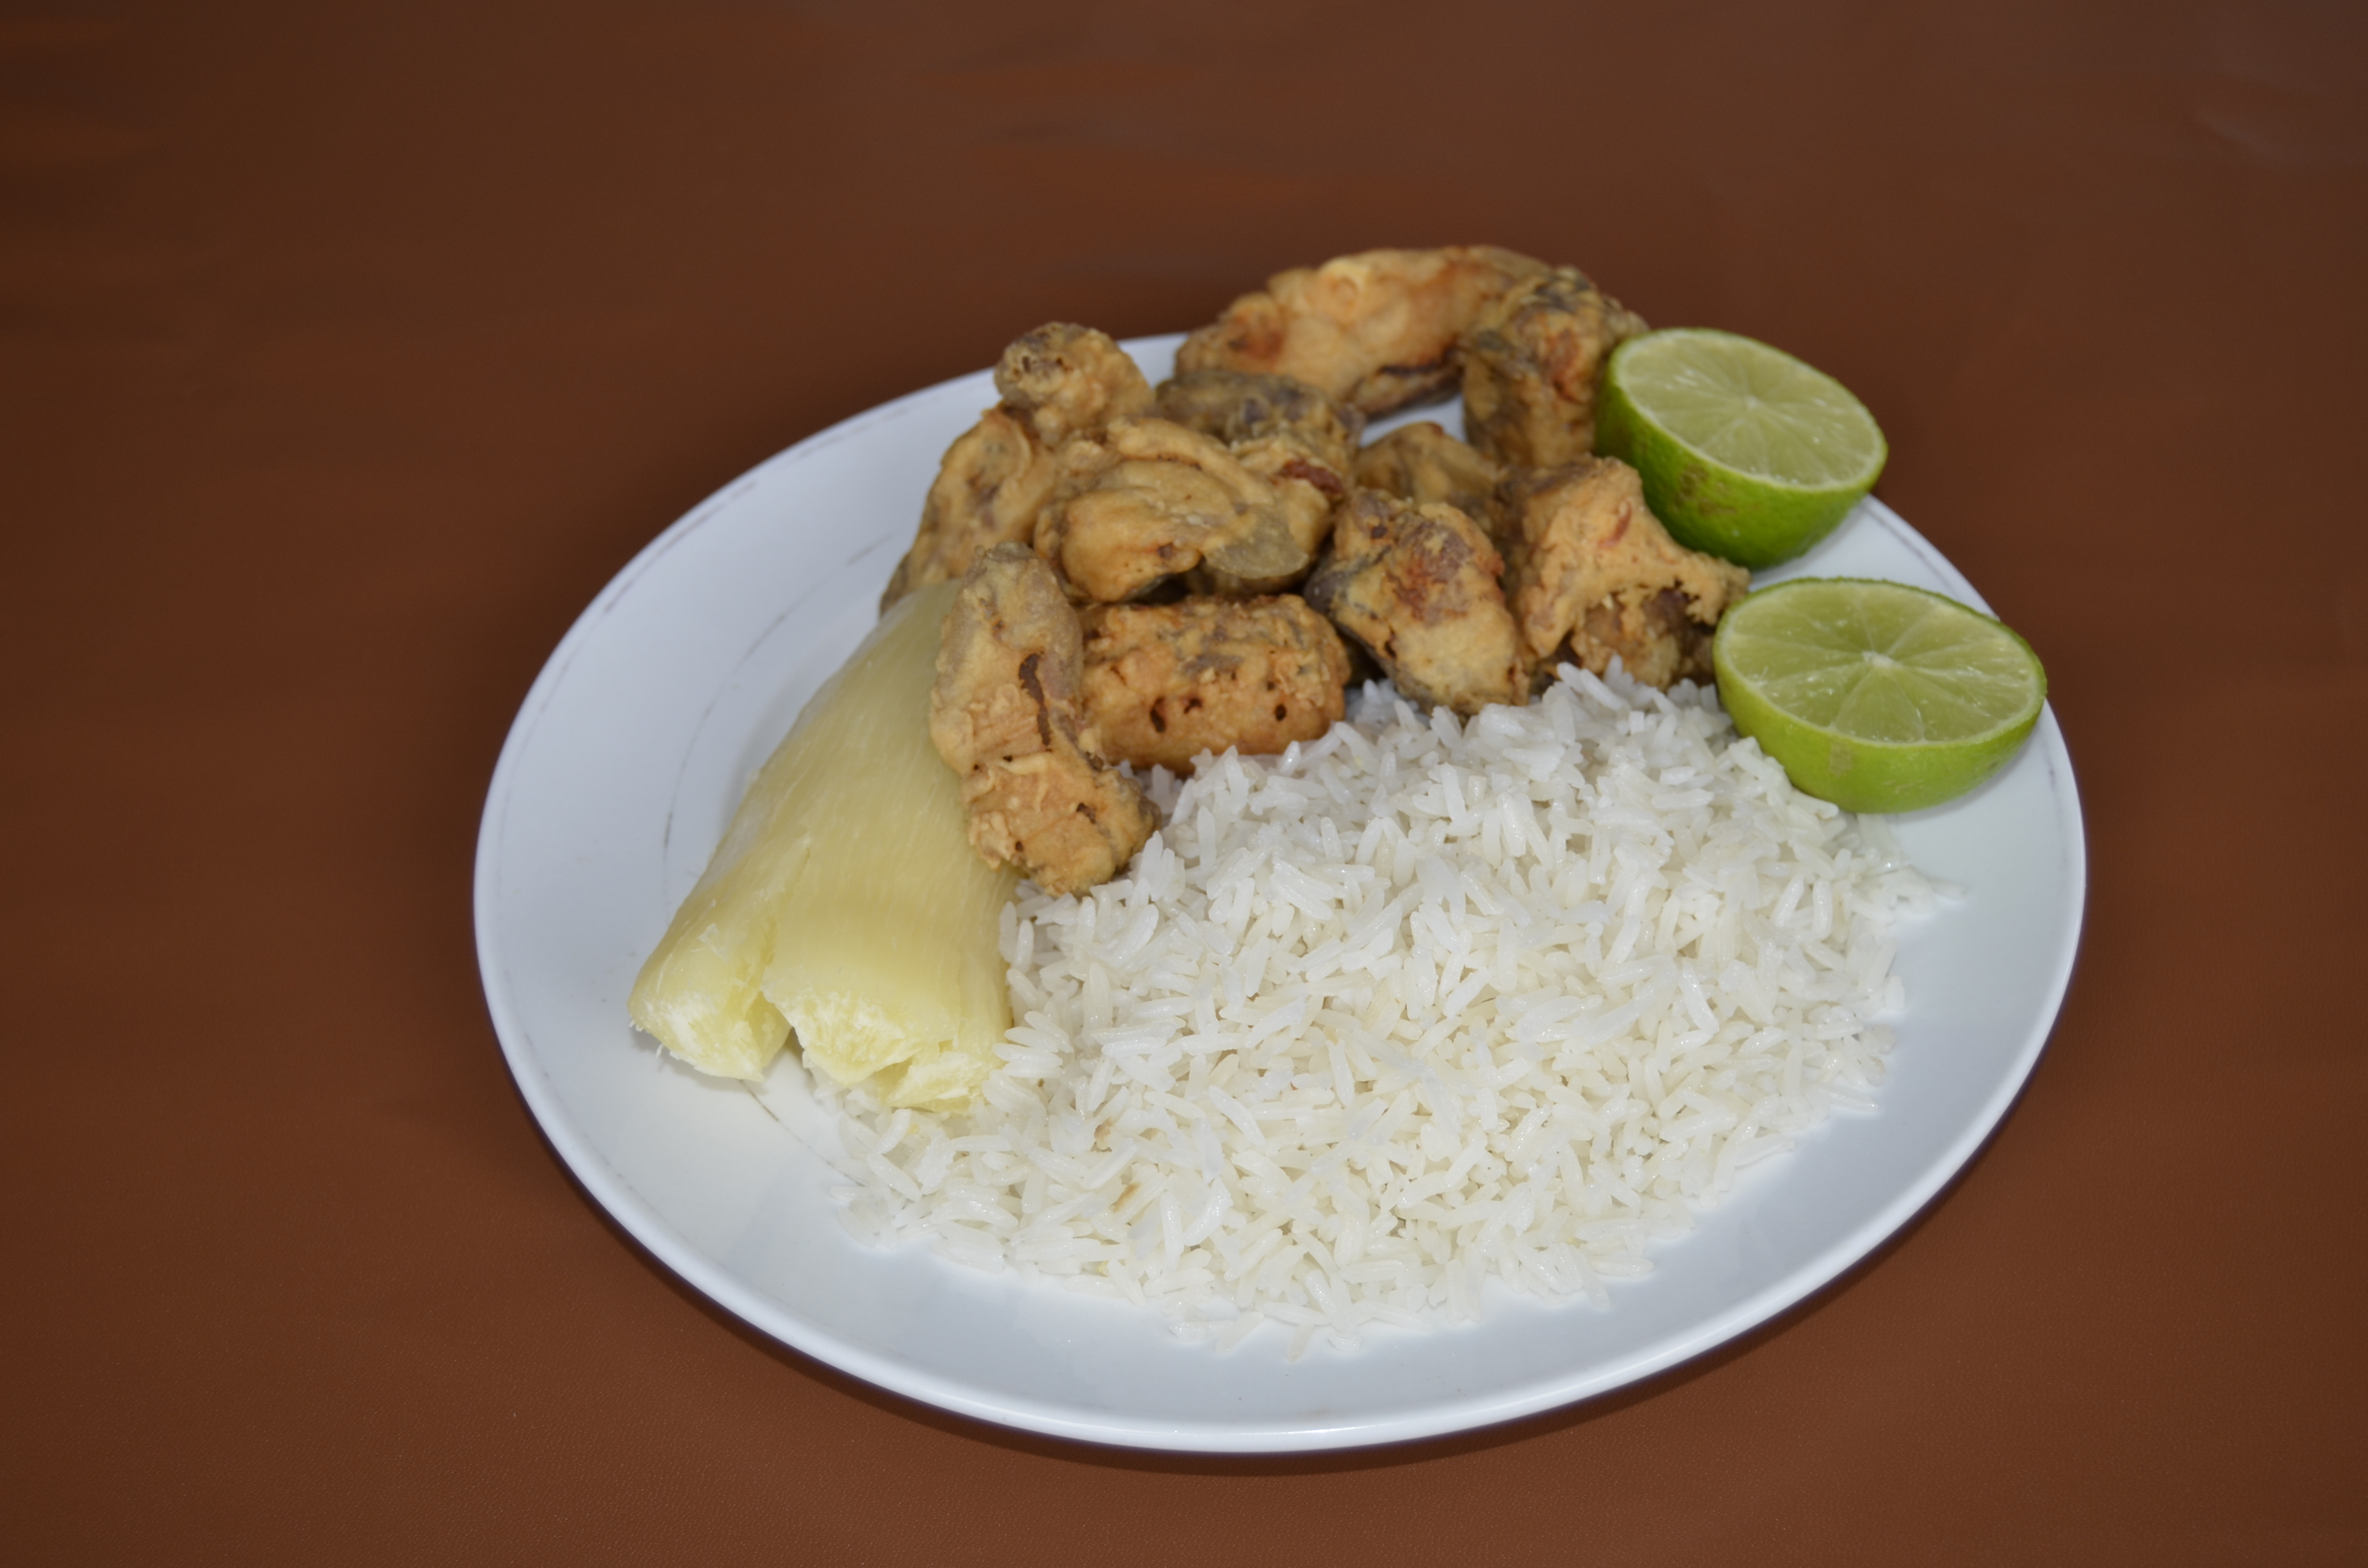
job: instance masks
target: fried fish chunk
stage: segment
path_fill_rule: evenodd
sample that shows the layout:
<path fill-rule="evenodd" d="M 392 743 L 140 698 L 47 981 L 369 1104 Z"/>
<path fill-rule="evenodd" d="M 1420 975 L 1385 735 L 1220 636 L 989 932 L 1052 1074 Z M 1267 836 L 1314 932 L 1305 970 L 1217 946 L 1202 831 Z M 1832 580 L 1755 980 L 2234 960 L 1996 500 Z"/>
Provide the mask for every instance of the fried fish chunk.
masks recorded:
<path fill-rule="evenodd" d="M 1363 414 L 1308 383 L 1285 376 L 1211 368 L 1182 372 L 1155 389 L 1153 413 L 1225 443 L 1248 465 L 1269 475 L 1298 477 L 1324 488 L 1327 482 L 1317 474 L 1294 473 L 1294 465 L 1320 470 L 1337 483 L 1352 463 L 1364 426 Z"/>
<path fill-rule="evenodd" d="M 1201 752 L 1275 753 L 1323 734 L 1344 715 L 1349 653 L 1330 624 L 1295 595 L 1254 598 L 1190 598 L 1165 605 L 1098 605 L 1084 609 L 1084 709 L 1109 756 L 1143 768 L 1158 764 L 1183 774 Z"/>
<path fill-rule="evenodd" d="M 1153 400 L 1151 387 L 1132 358 L 1106 333 L 1071 324 L 1054 323 L 1025 334 L 1007 347 L 994 377 L 1005 408 L 1025 418 L 1043 449 L 1055 450 L 1071 437 L 1097 433 L 1115 418 L 1145 413 Z"/>
<path fill-rule="evenodd" d="M 1450 435 L 1436 422 L 1423 421 L 1404 426 L 1365 447 L 1358 455 L 1351 472 L 1354 485 L 1383 491 L 1404 501 L 1449 505 L 1492 532 L 1492 495 L 1504 472 L 1500 464 Z"/>
<path fill-rule="evenodd" d="M 1334 509 L 1347 493 L 1349 473 L 1364 424 L 1362 413 L 1306 384 L 1287 377 L 1223 369 L 1202 369 L 1181 374 L 1156 389 L 1154 414 L 1223 443 L 1234 458 L 1274 487 L 1292 533 L 1312 561 L 1330 531 Z M 1211 565 L 1198 571 L 1192 584 L 1201 592 L 1235 597 L 1270 594 L 1294 585 L 1304 569 L 1285 578 L 1245 581 Z"/>
<path fill-rule="evenodd" d="M 1372 653 L 1403 695 L 1423 706 L 1444 706 L 1467 716 L 1492 703 L 1517 705 L 1527 701 L 1531 686 L 1517 629 L 1499 582 L 1505 563 L 1486 532 L 1457 507 L 1435 502 L 1412 503 L 1374 489 L 1358 489 L 1343 510 L 1326 557 L 1307 584 L 1307 599 Z"/>
<path fill-rule="evenodd" d="M 1007 347 L 994 375 L 1002 401 L 950 448 L 928 494 L 916 539 L 893 576 L 880 604 L 882 610 L 916 586 L 960 578 L 979 553 L 999 542 L 1028 541 L 1060 475 L 1054 454 L 1071 438 L 1097 433 L 1114 418 L 1144 412 L 1151 404 L 1151 387 L 1129 356 L 1107 334 L 1070 324 L 1053 323 L 1023 335 Z"/>
<path fill-rule="evenodd" d="M 1532 467 L 1554 466 L 1589 456 L 1593 451 L 1596 402 L 1603 364 L 1616 346 L 1648 330 L 1645 321 L 1597 289 L 1577 267 L 1562 267 L 1516 286 L 1486 307 L 1461 342 L 1462 382 L 1467 432 L 1475 449 L 1502 462 Z"/>
<path fill-rule="evenodd" d="M 1023 419 L 999 406 L 990 409 L 949 449 L 927 496 L 917 536 L 894 574 L 879 603 L 882 612 L 918 587 L 960 577 L 979 552 L 1001 541 L 1029 539 L 1043 504 L 1052 496 L 1058 471 L 1052 453 L 1044 449 Z"/>
<path fill-rule="evenodd" d="M 1302 538 L 1282 494 L 1212 437 L 1166 419 L 1146 416 L 1114 420 L 1101 437 L 1075 438 L 1062 449 L 1054 497 L 1042 509 L 1032 539 L 1035 549 L 1056 567 L 1074 597 L 1087 601 L 1115 602 L 1140 597 L 1171 576 L 1204 565 L 1241 582 L 1292 581 L 1311 565 L 1315 548 Z"/>
<path fill-rule="evenodd" d="M 1079 701 L 1085 653 L 1077 618 L 1049 565 L 1024 544 L 1002 543 L 986 550 L 969 567 L 943 625 L 929 711 L 929 734 L 940 756 L 959 775 L 971 844 L 989 864 L 1013 863 L 1051 894 L 1076 892 L 1116 876 L 1158 825 L 1157 810 L 1133 783 L 1111 766 Z"/>
<path fill-rule="evenodd" d="M 1679 678 L 1711 679 L 1710 640 L 1719 617 L 1748 589 L 1748 573 L 1738 565 L 1679 546 L 1646 506 L 1636 471 L 1615 459 L 1585 459 L 1560 467 L 1520 473 L 1501 485 L 1497 502 L 1508 530 L 1507 597 L 1538 680 L 1548 679 L 1559 654 L 1599 675 L 1615 653 L 1634 678 L 1663 688 Z"/>
<path fill-rule="evenodd" d="M 1456 382 L 1456 342 L 1494 300 L 1519 282 L 1548 272 L 1545 263 L 1495 246 L 1451 246 L 1429 250 L 1379 249 L 1275 274 L 1263 290 L 1237 298 L 1218 321 L 1190 335 L 1176 357 L 1178 372 L 1221 369 L 1286 375 L 1309 384 L 1372 415 L 1445 395 Z"/>

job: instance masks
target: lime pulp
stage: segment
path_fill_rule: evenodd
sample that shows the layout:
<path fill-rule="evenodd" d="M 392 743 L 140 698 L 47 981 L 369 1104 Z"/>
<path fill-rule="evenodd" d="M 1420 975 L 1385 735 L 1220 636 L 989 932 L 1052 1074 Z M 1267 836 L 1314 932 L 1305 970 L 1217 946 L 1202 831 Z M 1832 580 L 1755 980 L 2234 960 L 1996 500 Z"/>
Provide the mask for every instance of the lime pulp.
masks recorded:
<path fill-rule="evenodd" d="M 1642 475 L 1647 504 L 1681 543 L 1758 570 L 1795 557 L 1824 538 L 1873 487 L 1887 457 L 1887 446 L 1872 415 L 1839 382 L 1779 350 L 1741 335 L 1703 328 L 1674 328 L 1645 334 L 1619 346 L 1607 367 L 1598 421 L 1597 450 L 1629 462 Z"/>
<path fill-rule="evenodd" d="M 2037 722 L 2047 690 L 2044 667 L 2026 642 L 2001 622 L 1943 596 L 1897 584 L 1849 579 L 1797 579 L 1750 594 L 1723 616 L 1713 647 L 1720 696 L 1740 733 L 1757 741 L 1801 790 L 1855 812 L 1903 812 L 1936 805 L 1971 791 L 2011 760 Z"/>

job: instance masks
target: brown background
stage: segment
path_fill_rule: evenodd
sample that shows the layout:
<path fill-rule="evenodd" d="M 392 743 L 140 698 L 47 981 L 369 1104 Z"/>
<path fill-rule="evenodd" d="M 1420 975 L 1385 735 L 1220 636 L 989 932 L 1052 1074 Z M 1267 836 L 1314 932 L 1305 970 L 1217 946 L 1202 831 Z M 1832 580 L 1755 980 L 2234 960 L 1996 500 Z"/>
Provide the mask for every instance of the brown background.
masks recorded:
<path fill-rule="evenodd" d="M 0 520 L 5 520 L 6 1140 L 0 1140 L 0 1555 L 35 1562 L 2367 1562 L 2361 985 L 2368 609 L 2361 496 L 2368 306 L 2368 22 L 2360 5 L 1200 6 L 809 4 L 0 5 Z M 511 1089 L 478 993 L 468 903 L 475 817 L 510 715 L 569 620 L 651 535 L 748 464 L 881 399 L 986 364 L 1016 331 L 1060 316 L 1133 335 L 1192 325 L 1271 269 L 1360 247 L 1473 240 L 1578 262 L 1651 320 L 1746 329 L 1839 374 L 1881 415 L 1894 446 L 1883 490 L 2044 653 L 2087 803 L 2094 879 L 2082 965 L 2053 1043 L 2015 1113 L 1957 1186 L 1873 1262 L 1745 1342 L 1611 1399 L 1464 1438 L 1312 1461 L 1195 1461 L 1101 1452 L 1006 1434 L 877 1394 L 734 1324 L 646 1259 L 572 1187 Z"/>

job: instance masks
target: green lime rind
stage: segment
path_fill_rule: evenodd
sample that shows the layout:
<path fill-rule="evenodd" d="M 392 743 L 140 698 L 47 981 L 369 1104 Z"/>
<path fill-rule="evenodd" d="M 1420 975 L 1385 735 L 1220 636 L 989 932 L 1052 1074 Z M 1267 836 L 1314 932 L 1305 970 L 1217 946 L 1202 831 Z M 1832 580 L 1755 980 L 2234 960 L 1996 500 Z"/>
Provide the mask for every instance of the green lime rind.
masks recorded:
<path fill-rule="evenodd" d="M 1898 584 L 1858 579 L 1797 579 L 1756 591 L 1725 611 L 1713 640 L 1713 657 L 1721 699 L 1737 730 L 1784 767 L 1796 788 L 1854 812 L 1900 812 L 1939 805 L 1976 789 L 2014 757 L 2037 723 L 2047 696 L 2044 668 L 2026 641 L 1997 619 L 1939 594 Z"/>
<path fill-rule="evenodd" d="M 1622 344 L 1610 358 L 1598 406 L 1596 449 L 1638 470 L 1649 507 L 1682 544 L 1758 570 L 1797 557 L 1830 533 L 1875 483 L 1887 459 L 1887 444 L 1865 406 L 1832 378 L 1757 340 L 1706 328 L 1674 328 L 1646 334 Z"/>

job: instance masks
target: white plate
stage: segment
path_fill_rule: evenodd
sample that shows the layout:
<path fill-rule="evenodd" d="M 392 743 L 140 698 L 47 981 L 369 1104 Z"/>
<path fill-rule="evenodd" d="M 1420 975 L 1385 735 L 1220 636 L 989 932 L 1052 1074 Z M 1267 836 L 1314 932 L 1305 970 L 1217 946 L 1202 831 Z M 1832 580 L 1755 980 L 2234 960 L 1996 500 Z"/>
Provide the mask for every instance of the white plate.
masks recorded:
<path fill-rule="evenodd" d="M 480 961 L 493 1020 L 521 1092 L 555 1148 L 598 1202 L 673 1270 L 755 1326 L 852 1375 L 942 1408 L 1046 1434 L 1146 1448 L 1213 1451 L 1312 1450 L 1415 1438 L 1496 1423 L 1613 1389 L 1709 1349 L 1801 1300 L 1870 1252 L 1936 1194 L 1987 1136 L 2033 1067 L 2072 970 L 2086 884 L 2082 824 L 2069 761 L 2052 712 L 2015 764 L 1971 798 L 1897 822 L 1917 864 L 1970 895 L 1906 937 L 1897 960 L 1910 1000 L 1877 1113 L 1838 1119 L 1763 1168 L 1687 1237 L 1656 1248 L 1654 1274 L 1613 1288 L 1609 1310 L 1492 1294 L 1482 1324 L 1431 1335 L 1376 1330 L 1353 1356 L 1317 1346 L 1294 1364 L 1281 1329 L 1262 1330 L 1225 1357 L 1177 1339 L 1156 1313 L 953 1265 L 922 1247 L 869 1250 L 840 1226 L 815 1145 L 829 1138 L 787 1061 L 759 1096 L 670 1064 L 625 1021 L 629 984 L 716 842 L 742 789 L 810 696 L 872 623 L 877 595 L 910 536 L 940 453 L 996 396 L 984 371 L 889 403 L 814 437 L 742 476 L 657 539 L 600 594 L 563 641 L 530 691 L 500 756 L 481 828 L 475 898 Z M 1886 507 L 1870 500 L 1821 548 L 1779 574 L 1889 577 L 1981 603 L 1963 576 Z M 1128 345 L 1155 381 L 1167 373 L 1176 337 Z"/>

